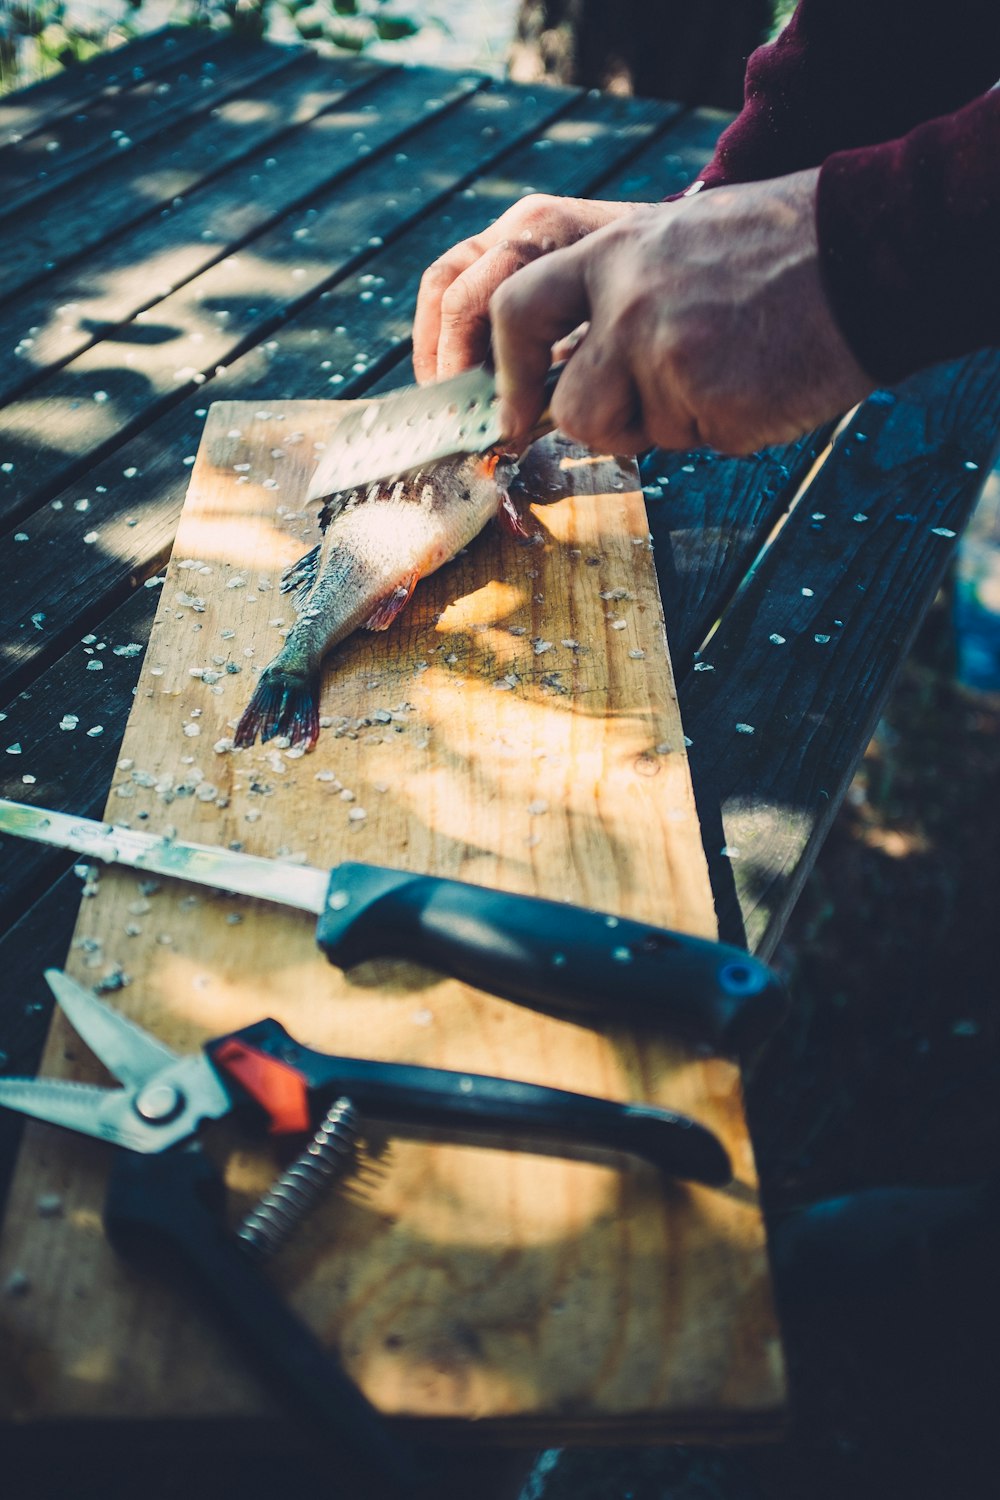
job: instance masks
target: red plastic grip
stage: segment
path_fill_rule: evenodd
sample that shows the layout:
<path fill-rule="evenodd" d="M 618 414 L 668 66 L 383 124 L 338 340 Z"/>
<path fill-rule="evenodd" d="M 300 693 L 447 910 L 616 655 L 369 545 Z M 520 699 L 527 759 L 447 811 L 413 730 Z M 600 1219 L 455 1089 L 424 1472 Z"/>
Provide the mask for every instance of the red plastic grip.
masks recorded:
<path fill-rule="evenodd" d="M 231 1037 L 213 1052 L 213 1062 L 237 1082 L 266 1112 L 270 1121 L 270 1134 L 303 1133 L 311 1124 L 308 1087 L 302 1075 L 293 1066 Z"/>

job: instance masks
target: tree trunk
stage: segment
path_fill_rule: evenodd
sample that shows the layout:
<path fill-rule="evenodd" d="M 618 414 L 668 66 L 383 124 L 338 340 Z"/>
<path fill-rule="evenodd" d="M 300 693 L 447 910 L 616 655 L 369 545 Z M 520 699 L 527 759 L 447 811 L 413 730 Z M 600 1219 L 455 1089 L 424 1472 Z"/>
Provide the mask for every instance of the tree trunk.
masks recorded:
<path fill-rule="evenodd" d="M 522 0 L 509 60 L 511 77 L 519 81 L 546 81 L 679 101 L 690 106 L 709 105 L 735 110 L 743 103 L 743 79 L 747 55 L 765 39 L 772 19 L 774 0 Z"/>

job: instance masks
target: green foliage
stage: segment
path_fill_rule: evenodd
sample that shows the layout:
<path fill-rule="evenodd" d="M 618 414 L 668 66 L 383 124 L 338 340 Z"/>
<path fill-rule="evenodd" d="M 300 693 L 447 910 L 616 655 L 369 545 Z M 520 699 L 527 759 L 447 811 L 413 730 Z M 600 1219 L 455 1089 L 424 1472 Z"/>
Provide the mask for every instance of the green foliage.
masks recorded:
<path fill-rule="evenodd" d="M 414 35 L 419 29 L 418 22 L 387 8 L 392 0 L 315 0 L 270 0 L 271 4 L 284 11 L 291 19 L 298 34 L 305 40 L 326 42 L 339 49 L 360 52 L 374 41 L 395 41 Z"/>
<path fill-rule="evenodd" d="M 34 63 L 33 72 L 49 72 L 84 61 L 107 45 L 106 26 L 85 23 L 73 17 L 71 7 L 63 0 L 17 0 L 4 4 L 0 13 L 0 80 L 3 86 L 15 86 L 20 80 L 20 67 L 26 54 Z M 131 28 L 125 25 L 119 28 L 119 40 L 132 34 Z"/>
<path fill-rule="evenodd" d="M 314 44 L 357 53 L 375 42 L 392 42 L 412 36 L 419 30 L 419 23 L 394 7 L 394 0 L 178 0 L 172 19 L 176 24 L 227 28 L 242 39 L 258 39 L 270 33 L 284 38 L 296 37 Z M 95 18 L 91 9 L 82 14 L 72 0 L 0 0 L 0 91 L 33 81 L 38 77 L 78 63 L 147 29 L 143 24 L 144 0 L 108 0 L 103 16 Z"/>

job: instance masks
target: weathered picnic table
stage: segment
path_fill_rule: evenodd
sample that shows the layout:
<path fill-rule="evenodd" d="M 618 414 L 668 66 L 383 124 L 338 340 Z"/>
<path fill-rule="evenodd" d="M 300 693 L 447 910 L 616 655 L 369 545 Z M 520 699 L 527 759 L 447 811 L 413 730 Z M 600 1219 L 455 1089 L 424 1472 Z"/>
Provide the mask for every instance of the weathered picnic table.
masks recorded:
<path fill-rule="evenodd" d="M 483 76 L 396 67 L 272 45 L 242 48 L 208 31 L 165 31 L 0 102 L 4 276 L 0 304 L 8 354 L 0 378 L 0 505 L 3 517 L 2 795 L 100 817 L 114 770 L 169 552 L 209 403 L 359 396 L 409 382 L 409 326 L 421 270 L 438 253 L 529 191 L 651 200 L 682 188 L 709 154 L 725 117 L 656 102 L 508 85 Z M 939 584 L 989 465 L 1000 429 L 1000 354 L 985 352 L 876 394 L 838 429 L 739 461 L 704 452 L 651 455 L 643 467 L 649 523 L 721 936 L 771 955 L 880 712 L 895 672 Z M 0 848 L 2 890 L 0 1059 L 11 1073 L 36 1064 L 50 1008 L 41 970 L 64 962 L 80 897 L 69 856 L 6 839 Z M 11 1117 L 0 1119 L 3 1175 L 9 1175 L 18 1129 Z"/>

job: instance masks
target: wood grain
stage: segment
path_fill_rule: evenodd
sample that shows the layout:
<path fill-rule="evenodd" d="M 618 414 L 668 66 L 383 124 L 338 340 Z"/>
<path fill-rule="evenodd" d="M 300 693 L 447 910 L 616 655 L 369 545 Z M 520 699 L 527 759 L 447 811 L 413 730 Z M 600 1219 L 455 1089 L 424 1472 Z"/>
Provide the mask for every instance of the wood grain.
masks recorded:
<path fill-rule="evenodd" d="M 1000 354 L 987 351 L 923 372 L 893 391 L 878 391 L 851 416 L 828 458 L 727 609 L 702 657 L 700 670 L 679 678 L 699 807 L 723 935 L 767 957 L 776 944 L 882 711 L 902 661 L 951 561 L 956 544 L 997 453 L 1000 404 Z"/>
<path fill-rule="evenodd" d="M 78 113 L 102 98 L 130 90 L 141 80 L 150 76 L 158 77 L 184 59 L 195 59 L 217 43 L 211 32 L 183 27 L 166 27 L 136 39 L 126 48 L 112 48 L 95 55 L 86 62 L 59 72 L 32 85 L 7 94 L 0 101 L 0 147 L 8 148 L 52 125 L 67 113 Z"/>
<path fill-rule="evenodd" d="M 314 523 L 299 501 L 334 403 L 220 404 L 211 410 L 108 805 L 108 817 L 321 866 L 352 856 L 595 905 L 707 934 L 715 928 L 641 497 L 629 472 L 557 449 L 533 478 L 540 540 L 527 548 L 490 533 L 422 586 L 390 634 L 357 636 L 338 651 L 325 679 L 323 713 L 330 721 L 314 754 L 300 757 L 272 745 L 236 754 L 221 747 L 292 614 L 276 587 L 281 569 L 309 545 Z M 178 1049 L 270 1013 L 304 1041 L 331 1051 L 485 1071 L 683 1109 L 719 1132 L 733 1156 L 738 1182 L 725 1193 L 664 1182 L 640 1164 L 571 1162 L 520 1151 L 415 1141 L 372 1130 L 365 1169 L 317 1212 L 274 1270 L 288 1296 L 385 1412 L 513 1435 L 633 1431 L 662 1437 L 772 1429 L 781 1414 L 783 1383 L 751 1157 L 735 1068 L 649 1036 L 588 1028 L 533 1013 L 403 963 L 367 964 L 344 976 L 322 961 L 308 917 L 169 884 L 144 892 L 133 873 L 108 869 L 82 907 L 69 966 L 89 983 L 125 971 L 120 1005 Z M 188 1306 L 113 1258 L 100 1231 L 103 1150 L 37 1126 L 28 1130 L 7 1214 L 0 1278 L 30 1266 L 31 1295 L 3 1301 L 3 1410 L 16 1418 L 243 1416 L 262 1410 L 260 1392 Z M 42 1069 L 48 1074 L 95 1077 L 85 1049 L 56 1022 Z M 275 1164 L 240 1150 L 229 1160 L 232 1195 L 245 1203 L 270 1179 Z M 41 1218 L 36 1206 L 44 1193 L 59 1194 L 61 1214 Z"/>

